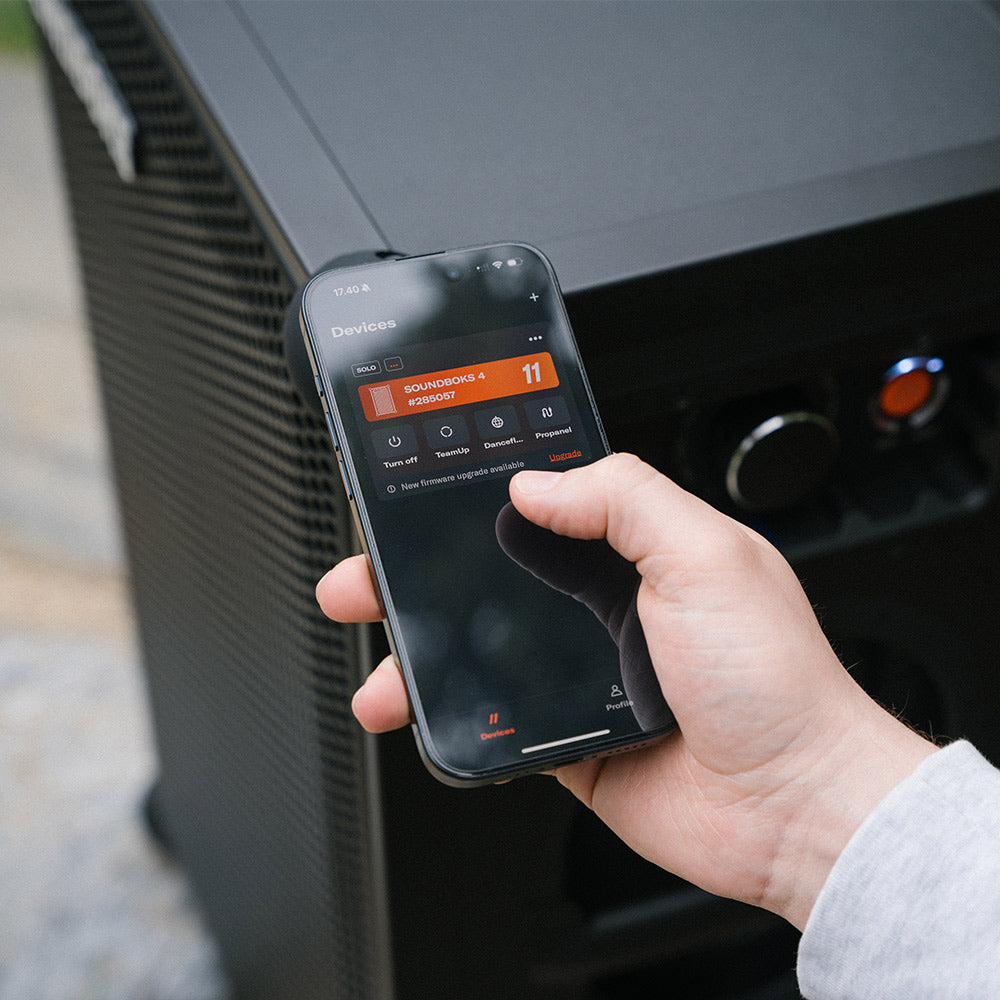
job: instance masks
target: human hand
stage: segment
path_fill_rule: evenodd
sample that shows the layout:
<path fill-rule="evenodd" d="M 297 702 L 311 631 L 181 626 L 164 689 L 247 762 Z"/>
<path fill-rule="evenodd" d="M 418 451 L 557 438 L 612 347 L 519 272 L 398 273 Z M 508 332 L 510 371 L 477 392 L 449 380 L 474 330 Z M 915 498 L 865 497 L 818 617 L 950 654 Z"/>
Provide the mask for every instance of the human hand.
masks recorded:
<path fill-rule="evenodd" d="M 607 538 L 613 548 L 635 565 L 641 577 L 637 605 L 656 674 L 680 728 L 656 746 L 560 768 L 556 776 L 630 846 L 651 861 L 712 892 L 759 905 L 780 914 L 801 929 L 833 863 L 858 826 L 884 796 L 936 748 L 873 703 L 836 659 L 792 570 L 778 552 L 757 534 L 709 507 L 633 457 L 618 455 L 566 473 L 523 472 L 511 480 L 511 502 L 529 521 L 574 538 Z M 362 556 L 339 563 L 316 587 L 323 611 L 340 621 L 376 620 L 381 616 Z M 353 711 L 363 726 L 376 733 L 407 724 L 410 715 L 402 678 L 388 658 L 372 673 L 354 698 Z"/>

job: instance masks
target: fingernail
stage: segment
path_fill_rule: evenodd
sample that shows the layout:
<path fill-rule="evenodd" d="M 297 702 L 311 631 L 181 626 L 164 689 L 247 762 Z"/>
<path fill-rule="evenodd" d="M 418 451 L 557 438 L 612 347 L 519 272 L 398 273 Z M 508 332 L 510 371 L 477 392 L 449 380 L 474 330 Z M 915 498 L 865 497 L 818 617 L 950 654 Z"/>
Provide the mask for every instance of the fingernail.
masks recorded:
<path fill-rule="evenodd" d="M 535 470 L 527 470 L 518 473 L 514 478 L 517 483 L 518 491 L 528 495 L 535 495 L 545 493 L 554 487 L 562 474 L 558 472 Z"/>

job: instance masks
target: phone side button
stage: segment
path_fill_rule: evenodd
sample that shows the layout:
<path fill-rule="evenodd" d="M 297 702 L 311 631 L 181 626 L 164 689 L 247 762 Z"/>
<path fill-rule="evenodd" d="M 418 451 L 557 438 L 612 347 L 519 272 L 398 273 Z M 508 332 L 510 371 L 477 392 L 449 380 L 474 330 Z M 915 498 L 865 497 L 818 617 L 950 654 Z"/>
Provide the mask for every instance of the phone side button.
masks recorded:
<path fill-rule="evenodd" d="M 342 480 L 344 484 L 348 501 L 353 501 L 353 490 L 345 468 L 342 461 L 338 459 L 338 464 Z"/>
<path fill-rule="evenodd" d="M 331 414 L 327 408 L 325 400 L 323 400 L 323 405 L 325 413 L 326 422 L 330 433 L 334 449 L 339 455 L 339 443 Z"/>

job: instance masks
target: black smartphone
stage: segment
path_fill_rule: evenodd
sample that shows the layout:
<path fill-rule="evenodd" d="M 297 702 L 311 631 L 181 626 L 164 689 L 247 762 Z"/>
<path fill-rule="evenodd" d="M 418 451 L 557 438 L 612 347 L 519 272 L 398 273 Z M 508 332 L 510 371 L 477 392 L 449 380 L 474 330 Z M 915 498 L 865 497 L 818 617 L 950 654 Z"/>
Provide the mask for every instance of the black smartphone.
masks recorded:
<path fill-rule="evenodd" d="M 655 680 L 635 609 L 638 575 L 605 543 L 564 539 L 529 523 L 509 505 L 508 480 L 520 469 L 568 470 L 610 453 L 553 270 L 541 253 L 528 245 L 510 243 L 409 257 L 321 273 L 302 292 L 301 326 L 345 483 L 382 605 L 391 648 L 408 688 L 418 745 L 429 770 L 444 783 L 460 786 L 490 783 L 647 743 L 674 727 Z"/>

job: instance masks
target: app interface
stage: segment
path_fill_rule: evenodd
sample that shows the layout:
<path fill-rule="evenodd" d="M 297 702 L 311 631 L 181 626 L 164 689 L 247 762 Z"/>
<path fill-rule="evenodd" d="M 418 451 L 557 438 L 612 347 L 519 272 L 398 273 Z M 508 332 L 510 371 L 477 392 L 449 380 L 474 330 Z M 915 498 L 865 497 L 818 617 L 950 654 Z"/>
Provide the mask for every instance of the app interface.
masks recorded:
<path fill-rule="evenodd" d="M 614 742 L 643 733 L 622 670 L 618 645 L 586 602 L 547 583 L 542 558 L 574 562 L 589 558 L 525 531 L 507 504 L 510 477 L 523 468 L 566 469 L 600 458 L 607 450 L 556 289 L 543 262 L 525 247 L 510 246 L 441 257 L 417 258 L 350 272 L 311 289 L 307 302 L 314 353 L 327 381 L 331 409 L 372 555 L 381 570 L 383 594 L 397 650 L 417 694 L 416 710 L 428 752 L 447 768 L 466 773 L 533 765 L 533 760 L 571 747 Z"/>
<path fill-rule="evenodd" d="M 438 490 L 484 478 L 507 477 L 523 467 L 567 467 L 589 460 L 594 452 L 565 373 L 561 379 L 547 342 L 553 339 L 549 325 L 540 323 L 522 327 L 478 333 L 423 345 L 400 348 L 400 356 L 363 362 L 350 402 L 356 426 L 361 427 L 369 471 L 378 486 L 378 498 L 393 501 L 427 490 Z M 380 369 L 384 377 L 387 360 L 408 375 L 371 380 L 368 372 Z"/>

